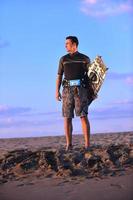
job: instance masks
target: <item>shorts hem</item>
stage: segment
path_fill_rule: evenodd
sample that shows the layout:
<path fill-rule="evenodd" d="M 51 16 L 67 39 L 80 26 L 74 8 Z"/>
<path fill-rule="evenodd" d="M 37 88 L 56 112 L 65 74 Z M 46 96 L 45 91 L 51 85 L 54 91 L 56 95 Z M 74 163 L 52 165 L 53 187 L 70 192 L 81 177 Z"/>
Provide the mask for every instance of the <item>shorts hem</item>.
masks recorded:
<path fill-rule="evenodd" d="M 63 116 L 61 117 L 68 118 L 74 118 L 74 116 Z"/>

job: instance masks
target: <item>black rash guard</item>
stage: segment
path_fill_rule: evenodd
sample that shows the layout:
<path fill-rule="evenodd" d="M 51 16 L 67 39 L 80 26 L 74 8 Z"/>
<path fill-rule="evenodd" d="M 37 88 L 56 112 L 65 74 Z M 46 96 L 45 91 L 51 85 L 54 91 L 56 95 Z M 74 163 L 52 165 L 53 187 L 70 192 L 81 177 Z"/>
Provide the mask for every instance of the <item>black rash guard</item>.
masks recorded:
<path fill-rule="evenodd" d="M 88 70 L 87 64 L 88 66 L 90 63 L 90 59 L 89 57 L 85 55 L 80 53 L 78 51 L 72 54 L 67 54 L 62 57 L 61 58 L 59 63 L 58 74 L 59 75 L 63 75 L 64 73 L 64 77 L 66 80 L 70 80 L 81 79 L 85 76 L 84 75 Z"/>

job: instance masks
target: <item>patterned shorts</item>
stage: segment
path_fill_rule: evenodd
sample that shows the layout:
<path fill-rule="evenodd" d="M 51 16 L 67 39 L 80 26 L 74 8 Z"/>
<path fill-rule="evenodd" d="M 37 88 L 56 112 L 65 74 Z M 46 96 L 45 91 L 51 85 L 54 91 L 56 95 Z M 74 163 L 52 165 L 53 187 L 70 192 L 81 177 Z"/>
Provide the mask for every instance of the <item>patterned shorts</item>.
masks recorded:
<path fill-rule="evenodd" d="M 89 99 L 88 98 L 88 90 L 86 88 L 80 87 L 64 87 L 62 93 L 62 99 L 63 103 L 62 108 L 62 113 L 63 117 L 72 118 L 74 118 L 74 110 L 76 115 L 77 116 L 81 116 L 79 117 L 87 116 L 88 112 Z"/>

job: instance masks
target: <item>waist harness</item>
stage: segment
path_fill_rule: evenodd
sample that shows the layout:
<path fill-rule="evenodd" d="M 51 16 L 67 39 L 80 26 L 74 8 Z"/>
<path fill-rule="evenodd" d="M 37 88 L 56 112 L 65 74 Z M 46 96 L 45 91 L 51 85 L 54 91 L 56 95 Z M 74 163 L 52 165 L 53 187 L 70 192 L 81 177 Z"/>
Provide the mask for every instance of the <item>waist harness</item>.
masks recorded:
<path fill-rule="evenodd" d="M 84 79 L 79 79 L 71 80 L 63 79 L 62 84 L 63 87 L 85 87 L 86 85 L 84 81 Z"/>

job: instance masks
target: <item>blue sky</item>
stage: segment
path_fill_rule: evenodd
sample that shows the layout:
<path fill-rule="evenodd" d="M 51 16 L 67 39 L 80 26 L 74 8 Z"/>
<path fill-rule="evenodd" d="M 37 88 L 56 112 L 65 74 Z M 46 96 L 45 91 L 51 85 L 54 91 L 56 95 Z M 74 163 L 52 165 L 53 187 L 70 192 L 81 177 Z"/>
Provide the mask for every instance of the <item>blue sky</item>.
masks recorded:
<path fill-rule="evenodd" d="M 91 133 L 126 131 L 133 130 L 133 70 L 132 57 L 133 47 L 132 43 L 133 27 L 133 0 L 121 0 L 117 1 L 111 0 L 72 0 L 64 1 L 58 0 L 54 1 L 32 0 L 11 0 L 0 0 L 0 119 L 0 137 L 19 137 L 51 135 L 63 135 L 63 119 L 61 115 L 61 103 L 55 100 L 55 83 L 59 60 L 62 55 L 67 54 L 64 47 L 65 37 L 69 35 L 76 35 L 79 39 L 79 51 L 89 56 L 92 62 L 97 54 L 102 55 L 105 63 L 109 68 L 105 81 L 99 93 L 99 97 L 91 105 L 89 109 L 89 117 L 91 125 Z M 74 133 L 81 133 L 81 126 L 79 118 L 74 118 Z"/>

